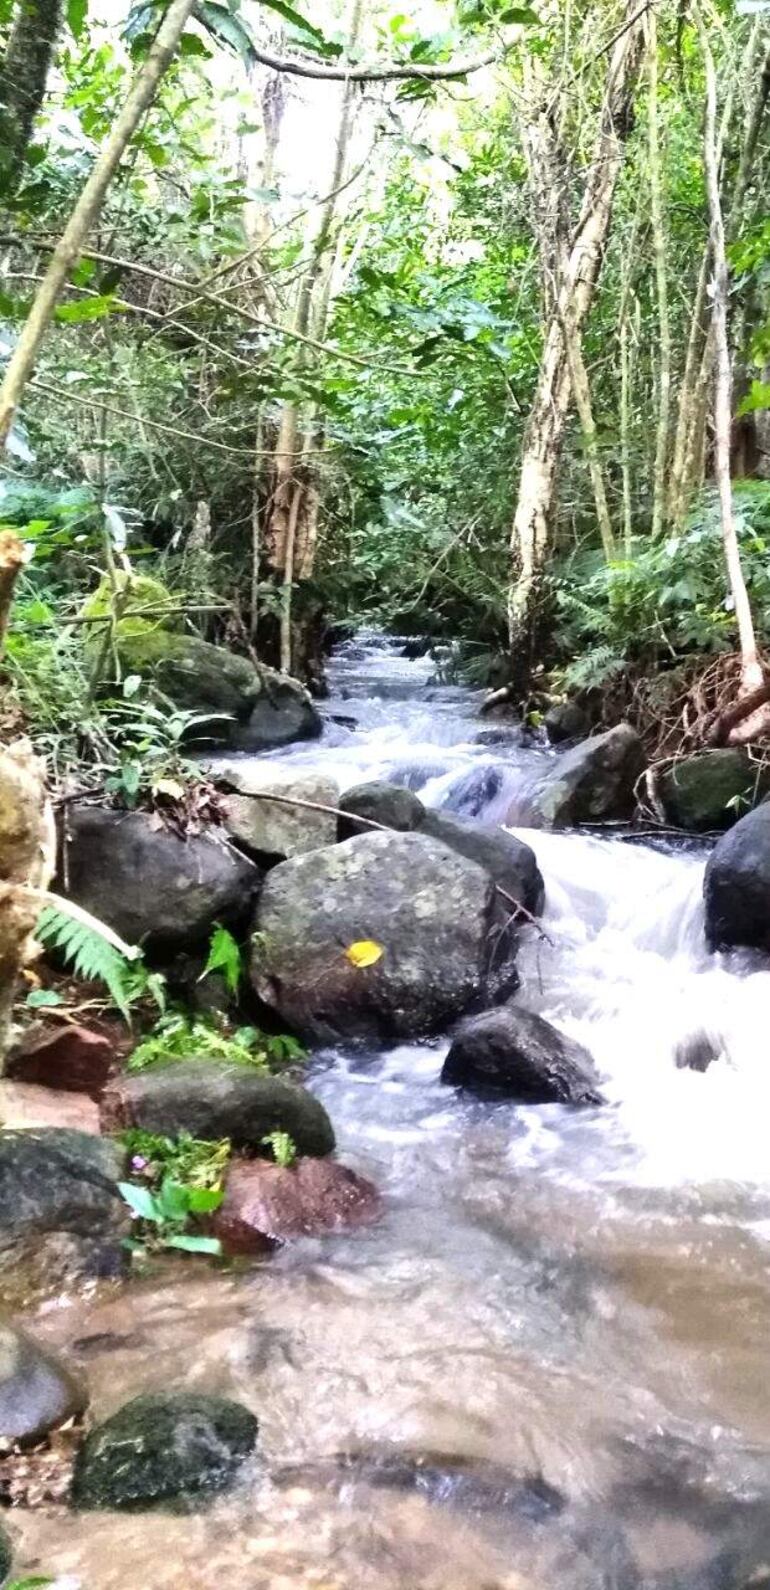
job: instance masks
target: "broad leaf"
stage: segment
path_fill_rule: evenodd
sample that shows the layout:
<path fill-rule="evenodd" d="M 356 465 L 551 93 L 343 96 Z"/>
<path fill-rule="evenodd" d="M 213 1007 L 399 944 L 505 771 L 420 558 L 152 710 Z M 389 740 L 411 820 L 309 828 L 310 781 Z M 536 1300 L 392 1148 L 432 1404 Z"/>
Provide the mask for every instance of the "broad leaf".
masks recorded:
<path fill-rule="evenodd" d="M 156 1224 L 161 1222 L 162 1216 L 156 1199 L 149 1189 L 130 1182 L 120 1182 L 117 1187 L 125 1201 L 137 1216 Z"/>
<path fill-rule="evenodd" d="M 299 13 L 284 0 L 260 0 L 261 4 L 276 12 L 298 30 L 307 34 L 315 40 L 317 44 L 327 48 L 327 42 L 322 31 Z"/>
<path fill-rule="evenodd" d="M 215 924 L 210 943 L 208 959 L 199 979 L 201 981 L 212 972 L 221 971 L 224 976 L 228 990 L 233 994 L 237 993 L 243 970 L 241 953 L 238 943 L 230 932 L 220 924 Z"/>
<path fill-rule="evenodd" d="M 67 0 L 67 23 L 72 34 L 76 41 L 80 39 L 87 13 L 87 0 Z"/>
<path fill-rule="evenodd" d="M 195 1214 L 209 1213 L 220 1207 L 224 1195 L 222 1189 L 217 1188 L 187 1187 L 188 1208 L 190 1213 Z"/>
<path fill-rule="evenodd" d="M 348 960 L 355 967 L 361 969 L 374 965 L 381 959 L 384 953 L 383 947 L 374 940 L 361 940 L 353 943 L 348 947 L 345 953 Z"/>
<path fill-rule="evenodd" d="M 222 1249 L 220 1240 L 216 1238 L 196 1235 L 177 1235 L 167 1239 L 165 1246 L 171 1248 L 193 1253 L 202 1253 L 217 1256 L 221 1255 Z"/>
<path fill-rule="evenodd" d="M 78 302 L 59 305 L 55 312 L 56 321 L 66 324 L 77 324 L 95 321 L 119 310 L 112 295 L 100 295 Z"/>

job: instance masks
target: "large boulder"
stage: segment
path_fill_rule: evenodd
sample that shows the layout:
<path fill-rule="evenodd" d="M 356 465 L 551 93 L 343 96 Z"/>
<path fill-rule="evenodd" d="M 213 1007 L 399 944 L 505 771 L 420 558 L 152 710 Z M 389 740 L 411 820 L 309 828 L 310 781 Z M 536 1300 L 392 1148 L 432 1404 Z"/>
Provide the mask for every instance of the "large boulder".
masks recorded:
<path fill-rule="evenodd" d="M 479 863 L 508 898 L 506 902 L 510 910 L 512 901 L 534 915 L 541 911 L 544 903 L 544 886 L 534 853 L 529 846 L 502 828 L 484 826 L 474 820 L 455 817 L 445 813 L 427 810 L 420 832 L 430 834 L 458 854 Z"/>
<path fill-rule="evenodd" d="M 262 874 L 253 863 L 212 834 L 190 836 L 184 839 L 165 827 L 157 827 L 150 816 L 142 812 L 123 813 L 77 804 L 68 810 L 64 835 L 60 890 L 131 942 L 149 942 L 171 950 L 207 939 L 214 922 L 236 923 L 247 915 Z"/>
<path fill-rule="evenodd" d="M 81 1416 L 87 1405 L 88 1397 L 84 1382 L 25 1333 L 1 1322 L 0 1327 L 0 1443 L 34 1444 L 73 1417 Z"/>
<path fill-rule="evenodd" d="M 770 770 L 752 760 L 746 749 L 736 748 L 713 748 L 694 756 L 681 759 L 668 768 L 658 782 L 658 792 L 667 818 L 672 824 L 690 831 L 705 831 L 728 828 L 745 812 L 762 800 L 770 788 Z"/>
<path fill-rule="evenodd" d="M 539 779 L 513 802 L 506 819 L 509 823 L 548 829 L 561 829 L 587 823 L 598 823 L 628 818 L 633 814 L 636 783 L 645 766 L 645 755 L 640 738 L 629 724 L 622 724 L 586 740 L 557 756 Z"/>
<path fill-rule="evenodd" d="M 240 721 L 247 720 L 261 693 L 260 677 L 250 661 L 222 647 L 211 644 L 193 635 L 172 633 L 162 630 L 123 634 L 118 625 L 118 653 L 124 672 L 149 678 L 177 709 L 225 715 Z M 223 737 L 229 742 L 231 734 L 223 728 Z"/>
<path fill-rule="evenodd" d="M 249 853 L 261 860 L 284 859 L 335 843 L 338 819 L 335 810 L 339 794 L 338 786 L 332 778 L 315 774 L 292 776 L 245 764 L 246 772 L 241 783 L 241 792 L 222 797 L 225 827 L 231 838 Z M 298 805 L 284 804 L 293 800 L 299 801 Z M 319 805 L 333 810 L 316 810 Z"/>
<path fill-rule="evenodd" d="M 258 995 L 286 1021 L 309 1037 L 332 1041 L 341 1035 L 374 1039 L 411 1037 L 436 1031 L 486 993 L 491 960 L 496 949 L 499 965 L 505 950 L 495 939 L 497 897 L 491 878 L 475 863 L 459 856 L 428 834 L 387 832 L 366 833 L 332 847 L 282 863 L 269 874 L 257 907 L 252 965 L 252 979 Z M 350 948 L 363 942 L 375 946 L 373 957 L 362 963 Z"/>
<path fill-rule="evenodd" d="M 509 1003 L 468 1020 L 455 1035 L 441 1073 L 442 1082 L 483 1094 L 495 1093 L 528 1104 L 551 1103 L 596 1104 L 601 1102 L 596 1071 L 591 1057 L 585 1049 L 540 1017 Z"/>
<path fill-rule="evenodd" d="M 589 735 L 591 726 L 587 713 L 577 702 L 569 700 L 552 704 L 544 713 L 543 724 L 550 744 L 554 745 L 581 740 Z"/>
<path fill-rule="evenodd" d="M 707 940 L 712 948 L 739 946 L 748 946 L 770 951 L 770 802 L 766 802 L 742 818 L 717 843 L 708 861 L 704 878 L 705 925 Z"/>
<path fill-rule="evenodd" d="M 72 1501 L 80 1509 L 138 1510 L 225 1489 L 233 1483 L 241 1466 L 254 1453 L 259 1427 L 254 1415 L 239 1403 L 218 1396 L 181 1392 L 138 1396 L 89 1433 L 78 1454 L 73 1477 Z"/>
<path fill-rule="evenodd" d="M 112 1273 L 120 1267 L 122 1240 L 129 1228 L 129 1213 L 117 1187 L 126 1158 L 117 1146 L 87 1132 L 53 1127 L 0 1131 L 0 1292 L 6 1301 L 22 1302 L 29 1295 L 55 1290 L 75 1275 Z"/>
<path fill-rule="evenodd" d="M 115 1132 L 135 1127 L 173 1137 L 187 1131 L 197 1139 L 214 1140 L 229 1138 L 234 1149 L 265 1155 L 264 1139 L 275 1130 L 288 1133 L 300 1154 L 322 1156 L 333 1152 L 335 1143 L 332 1125 L 320 1101 L 303 1088 L 279 1078 L 262 1074 L 249 1066 L 191 1059 L 176 1061 L 117 1079 L 101 1098 L 102 1129 Z"/>
<path fill-rule="evenodd" d="M 289 1167 L 264 1161 L 234 1162 L 228 1174 L 223 1203 L 212 1217 L 211 1230 L 221 1239 L 225 1252 L 231 1254 L 252 1254 L 294 1238 L 358 1227 L 375 1220 L 380 1211 L 379 1194 L 373 1184 L 347 1167 L 333 1160 L 302 1157 Z"/>
<path fill-rule="evenodd" d="M 256 753 L 278 749 L 297 740 L 317 738 L 322 732 L 323 723 L 318 710 L 308 692 L 297 680 L 261 666 L 259 673 L 260 693 L 247 719 L 239 724 L 234 731 L 231 741 L 234 748 L 242 751 Z"/>
<path fill-rule="evenodd" d="M 420 828 L 426 815 L 426 809 L 422 801 L 409 789 L 382 781 L 372 781 L 348 788 L 339 800 L 340 810 L 347 815 L 339 818 L 338 837 L 342 840 L 370 831 L 372 822 L 396 831 L 412 831 Z M 357 823 L 356 818 L 364 819 Z"/>

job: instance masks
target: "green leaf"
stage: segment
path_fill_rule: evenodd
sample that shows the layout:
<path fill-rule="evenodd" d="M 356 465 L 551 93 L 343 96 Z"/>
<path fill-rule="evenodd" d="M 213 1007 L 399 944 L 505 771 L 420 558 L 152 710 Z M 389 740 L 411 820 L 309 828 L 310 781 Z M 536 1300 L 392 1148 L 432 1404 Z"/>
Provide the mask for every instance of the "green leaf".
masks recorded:
<path fill-rule="evenodd" d="M 70 324 L 77 324 L 94 321 L 105 317 L 112 313 L 121 312 L 116 304 L 111 294 L 95 296 L 76 303 L 70 303 L 58 306 L 55 312 L 55 319 L 61 323 Z"/>
<path fill-rule="evenodd" d="M 172 1177 L 165 1177 L 156 1200 L 160 1215 L 165 1220 L 172 1221 L 181 1221 L 185 1220 L 190 1210 L 189 1199 L 189 1189 Z"/>
<path fill-rule="evenodd" d="M 124 1200 L 132 1210 L 136 1214 L 141 1218 L 156 1224 L 162 1223 L 162 1216 L 156 1198 L 149 1189 L 130 1182 L 118 1182 L 118 1188 Z"/>
<path fill-rule="evenodd" d="M 172 1236 L 166 1240 L 165 1246 L 171 1248 L 193 1253 L 202 1253 L 220 1257 L 222 1250 L 221 1241 L 217 1238 L 204 1236 L 183 1234 Z"/>
<path fill-rule="evenodd" d="M 218 1188 L 194 1187 L 186 1187 L 189 1213 L 194 1214 L 208 1213 L 220 1207 L 224 1196 L 222 1189 Z"/>
<path fill-rule="evenodd" d="M 217 0 L 200 0 L 196 14 L 198 19 L 217 42 L 233 50 L 240 55 L 246 65 L 250 66 L 254 61 L 254 41 L 248 28 L 227 5 L 217 3 Z"/>
<path fill-rule="evenodd" d="M 753 380 L 749 392 L 742 401 L 738 409 L 739 418 L 754 411 L 770 408 L 770 383 Z"/>
<path fill-rule="evenodd" d="M 72 34 L 76 41 L 80 39 L 87 13 L 87 0 L 67 0 L 67 23 Z"/>
<path fill-rule="evenodd" d="M 63 998 L 56 990 L 41 988 L 42 989 L 31 990 L 27 995 L 25 1002 L 26 1007 L 30 1009 L 40 1009 L 58 1006 L 64 1003 Z"/>
<path fill-rule="evenodd" d="M 501 24 L 519 24 L 526 25 L 539 22 L 539 18 L 530 6 L 523 7 L 509 7 L 502 12 L 497 19 Z"/>
<path fill-rule="evenodd" d="M 230 932 L 220 924 L 215 924 L 210 943 L 208 959 L 198 981 L 201 981 L 212 972 L 221 971 L 224 975 L 227 988 L 231 994 L 236 995 L 243 972 L 242 956 L 238 943 Z"/>
<path fill-rule="evenodd" d="M 327 41 L 322 31 L 299 13 L 284 0 L 260 0 L 260 3 L 279 14 L 294 27 L 312 37 L 320 45 L 326 47 Z"/>

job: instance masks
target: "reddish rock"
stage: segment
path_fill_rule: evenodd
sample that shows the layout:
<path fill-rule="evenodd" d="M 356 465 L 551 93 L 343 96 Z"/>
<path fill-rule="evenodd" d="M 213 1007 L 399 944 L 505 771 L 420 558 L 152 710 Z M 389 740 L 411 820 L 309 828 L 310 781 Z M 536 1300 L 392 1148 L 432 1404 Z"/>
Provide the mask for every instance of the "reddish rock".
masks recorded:
<path fill-rule="evenodd" d="M 99 1098 L 105 1086 L 115 1058 L 114 1046 L 109 1038 L 84 1026 L 61 1023 L 55 1027 L 35 1028 L 23 1036 L 9 1056 L 6 1065 L 6 1074 L 16 1080 L 68 1092 L 82 1092 L 94 1099 Z"/>
<path fill-rule="evenodd" d="M 265 1161 L 236 1162 L 229 1172 L 223 1203 L 212 1219 L 212 1231 L 221 1239 L 225 1251 L 239 1254 L 262 1252 L 278 1243 L 301 1236 L 321 1234 L 367 1224 L 378 1217 L 381 1199 L 374 1185 L 348 1168 L 330 1159 L 300 1158 L 291 1167 L 284 1167 Z"/>

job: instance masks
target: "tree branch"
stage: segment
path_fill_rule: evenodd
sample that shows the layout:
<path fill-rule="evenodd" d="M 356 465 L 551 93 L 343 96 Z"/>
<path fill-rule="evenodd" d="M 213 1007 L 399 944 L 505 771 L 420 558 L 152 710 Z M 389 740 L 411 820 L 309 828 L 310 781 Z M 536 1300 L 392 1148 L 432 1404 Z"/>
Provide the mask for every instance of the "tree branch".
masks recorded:
<path fill-rule="evenodd" d="M 252 54 L 257 61 L 274 71 L 327 81 L 366 82 L 411 80 L 434 81 L 458 80 L 487 66 L 499 63 L 513 46 L 490 52 L 483 56 L 454 62 L 427 64 L 396 64 L 379 67 L 358 65 L 350 63 L 327 66 L 305 57 L 288 58 L 276 56 L 260 47 L 252 47 Z"/>

